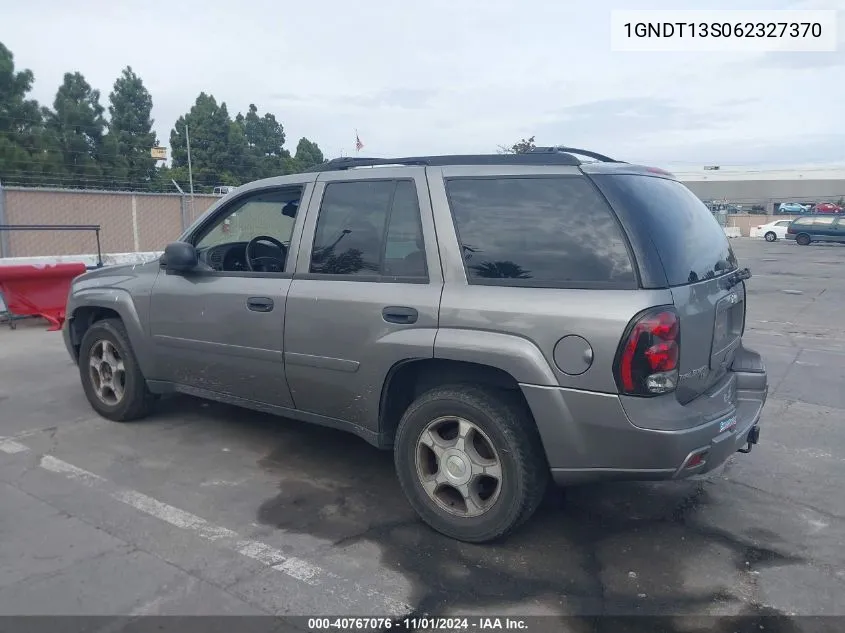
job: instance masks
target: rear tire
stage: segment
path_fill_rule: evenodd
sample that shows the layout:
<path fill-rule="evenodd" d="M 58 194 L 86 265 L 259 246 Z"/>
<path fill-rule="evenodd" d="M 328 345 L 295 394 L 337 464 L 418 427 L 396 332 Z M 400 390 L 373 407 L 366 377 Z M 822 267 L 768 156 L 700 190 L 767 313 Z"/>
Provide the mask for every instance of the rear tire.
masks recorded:
<path fill-rule="evenodd" d="M 770 232 L 765 233 L 764 237 L 767 242 L 774 242 L 777 240 L 777 236 L 774 232 L 768 231 Z"/>
<path fill-rule="evenodd" d="M 113 421 L 125 422 L 145 417 L 149 412 L 156 398 L 150 393 L 133 351 L 123 322 L 118 319 L 106 319 L 94 323 L 86 332 L 81 342 L 78 365 L 84 392 L 93 409 L 102 416 Z"/>
<path fill-rule="evenodd" d="M 805 246 L 810 244 L 812 240 L 808 234 L 803 233 L 796 236 L 796 243 L 800 245 Z"/>
<path fill-rule="evenodd" d="M 394 445 L 394 458 L 399 481 L 412 507 L 431 528 L 454 539 L 474 543 L 488 542 L 502 537 L 514 530 L 534 514 L 543 499 L 549 479 L 549 469 L 536 426 L 524 403 L 508 392 L 474 385 L 443 385 L 426 392 L 411 404 L 400 420 Z"/>

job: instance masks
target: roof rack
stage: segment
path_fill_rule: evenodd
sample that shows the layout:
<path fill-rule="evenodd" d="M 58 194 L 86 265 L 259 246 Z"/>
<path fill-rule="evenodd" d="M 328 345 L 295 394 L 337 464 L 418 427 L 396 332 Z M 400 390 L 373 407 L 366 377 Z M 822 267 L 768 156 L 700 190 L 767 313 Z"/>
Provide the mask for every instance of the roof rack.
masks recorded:
<path fill-rule="evenodd" d="M 343 157 L 332 159 L 326 162 L 309 168 L 306 172 L 315 172 L 343 170 L 361 167 L 391 166 L 395 165 L 412 166 L 438 166 L 483 165 L 491 166 L 508 165 L 576 166 L 583 164 L 574 154 L 578 154 L 604 162 L 621 162 L 596 153 L 578 149 L 562 147 L 544 147 L 534 149 L 526 153 L 512 154 L 449 155 L 394 158 Z"/>
<path fill-rule="evenodd" d="M 550 147 L 536 147 L 529 150 L 529 153 L 554 154 L 562 153 L 579 155 L 588 157 L 600 162 L 619 163 L 623 162 L 598 153 L 587 150 L 572 147 L 562 146 L 552 146 Z"/>

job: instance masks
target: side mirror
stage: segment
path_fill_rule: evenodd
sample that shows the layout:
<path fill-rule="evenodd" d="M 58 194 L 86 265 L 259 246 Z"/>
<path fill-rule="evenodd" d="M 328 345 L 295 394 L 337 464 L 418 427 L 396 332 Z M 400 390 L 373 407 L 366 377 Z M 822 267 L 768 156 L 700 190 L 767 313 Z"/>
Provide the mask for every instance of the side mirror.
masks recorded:
<path fill-rule="evenodd" d="M 198 258 L 196 250 L 193 245 L 183 242 L 174 242 L 166 245 L 162 260 L 167 270 L 182 272 L 192 270 L 198 266 Z"/>

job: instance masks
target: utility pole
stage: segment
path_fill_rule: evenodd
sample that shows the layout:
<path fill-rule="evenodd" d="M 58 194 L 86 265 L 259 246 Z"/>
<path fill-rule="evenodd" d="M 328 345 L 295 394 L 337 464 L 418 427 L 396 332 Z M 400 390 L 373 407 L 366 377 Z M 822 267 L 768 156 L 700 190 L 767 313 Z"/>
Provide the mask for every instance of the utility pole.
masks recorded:
<path fill-rule="evenodd" d="M 191 157 L 190 142 L 188 126 L 186 124 L 185 128 L 187 152 L 189 175 L 190 194 L 191 200 L 191 211 L 193 216 L 195 210 L 194 205 L 194 190 L 192 176 L 192 166 Z"/>

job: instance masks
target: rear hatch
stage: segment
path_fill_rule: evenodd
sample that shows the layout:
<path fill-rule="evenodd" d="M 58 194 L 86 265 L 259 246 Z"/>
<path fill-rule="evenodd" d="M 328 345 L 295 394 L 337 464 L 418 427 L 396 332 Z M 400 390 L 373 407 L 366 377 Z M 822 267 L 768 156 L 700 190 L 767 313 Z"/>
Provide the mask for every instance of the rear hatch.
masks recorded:
<path fill-rule="evenodd" d="M 645 288 L 670 288 L 680 323 L 680 348 L 678 385 L 675 394 L 680 403 L 686 404 L 707 393 L 700 405 L 706 407 L 705 415 L 719 415 L 733 406 L 733 386 L 728 373 L 744 329 L 746 295 L 744 278 L 725 232 L 709 210 L 686 186 L 672 178 L 635 168 L 613 171 L 596 168 L 589 174 L 614 207 L 631 240 Z"/>

